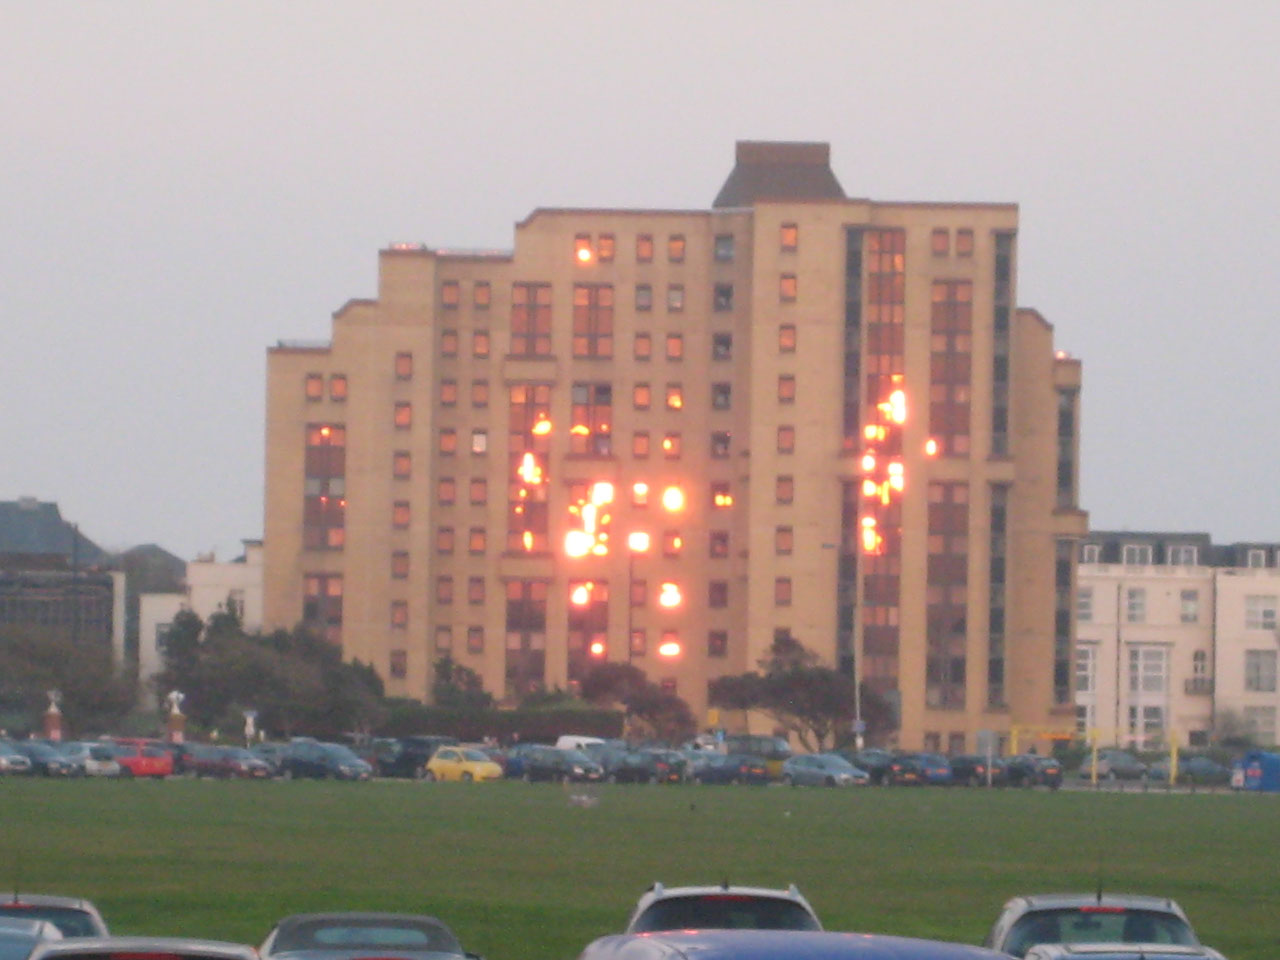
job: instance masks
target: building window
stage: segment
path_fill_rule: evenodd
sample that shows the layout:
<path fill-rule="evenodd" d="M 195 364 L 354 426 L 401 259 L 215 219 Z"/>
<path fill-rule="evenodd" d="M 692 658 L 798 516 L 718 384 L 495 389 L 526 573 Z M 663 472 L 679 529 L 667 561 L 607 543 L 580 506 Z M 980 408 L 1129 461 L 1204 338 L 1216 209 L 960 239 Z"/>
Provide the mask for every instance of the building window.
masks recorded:
<path fill-rule="evenodd" d="M 776 480 L 775 489 L 775 499 L 778 504 L 792 504 L 794 497 L 794 478 L 789 475 L 779 475 Z"/>
<path fill-rule="evenodd" d="M 455 543 L 454 528 L 447 526 L 442 526 L 437 529 L 436 540 L 436 548 L 438 553 L 445 554 L 453 554 Z"/>
<path fill-rule="evenodd" d="M 681 455 L 681 434 L 678 432 L 668 432 L 664 435 L 663 444 L 663 448 L 664 456 L 668 459 L 679 459 Z"/>
<path fill-rule="evenodd" d="M 1277 630 L 1277 599 L 1275 595 L 1246 595 L 1245 600 L 1245 625 L 1247 629 L 1258 629 L 1272 631 Z"/>
<path fill-rule="evenodd" d="M 407 629 L 409 616 L 408 613 L 408 605 L 407 601 L 399 600 L 391 601 L 390 608 L 390 624 L 393 629 Z"/>
<path fill-rule="evenodd" d="M 458 394 L 458 389 L 456 380 L 450 379 L 441 380 L 440 387 L 440 404 L 445 407 L 452 407 L 456 405 Z"/>
<path fill-rule="evenodd" d="M 1097 648 L 1090 644 L 1079 644 L 1076 650 L 1076 693 L 1091 693 L 1095 688 L 1096 658 Z"/>
<path fill-rule="evenodd" d="M 401 401 L 402 402 L 396 402 L 394 407 L 393 422 L 396 429 L 407 429 L 411 427 L 412 423 L 412 407 L 410 403 Z"/>
<path fill-rule="evenodd" d="M 1244 675 L 1244 687 L 1247 692 L 1275 692 L 1277 688 L 1277 650 L 1247 650 L 1245 654 Z"/>
<path fill-rule="evenodd" d="M 612 397 L 612 386 L 607 383 L 574 383 L 571 390 L 572 401 L 570 439 L 570 454 L 606 456 L 611 455 Z"/>
<path fill-rule="evenodd" d="M 1192 624 L 1199 622 L 1199 595 L 1197 590 L 1191 589 L 1180 591 L 1180 619 L 1182 623 Z"/>
<path fill-rule="evenodd" d="M 1091 587 L 1079 587 L 1077 591 L 1076 605 L 1077 619 L 1080 622 L 1092 622 L 1093 591 Z"/>
<path fill-rule="evenodd" d="M 394 363 L 394 374 L 397 379 L 402 380 L 408 380 L 412 379 L 413 373 L 413 356 L 411 352 L 406 352 L 402 351 L 395 354 Z"/>
<path fill-rule="evenodd" d="M 453 580 L 452 576 L 446 575 L 442 575 L 436 577 L 436 591 L 435 589 L 436 602 L 441 605 L 450 605 L 453 601 Z"/>
<path fill-rule="evenodd" d="M 448 309 L 453 309 L 458 307 L 460 300 L 460 286 L 458 282 L 453 280 L 443 282 L 441 289 L 441 297 L 442 305 Z"/>
<path fill-rule="evenodd" d="M 713 431 L 711 435 L 710 450 L 710 454 L 713 459 L 725 459 L 730 456 L 731 440 L 731 435 L 729 431 Z"/>
<path fill-rule="evenodd" d="M 683 396 L 681 384 L 668 382 L 666 386 L 665 399 L 665 404 L 668 410 L 679 410 L 683 408 Z"/>
<path fill-rule="evenodd" d="M 632 629 L 630 639 L 630 656 L 635 657 L 645 657 L 647 650 L 647 632 L 643 629 Z"/>
<path fill-rule="evenodd" d="M 974 233 L 972 229 L 958 229 L 956 232 L 956 255 L 962 257 L 969 257 L 973 256 L 974 250 Z"/>
<path fill-rule="evenodd" d="M 303 620 L 307 623 L 318 627 L 326 639 L 332 642 L 340 642 L 343 617 L 343 577 L 339 574 L 305 574 L 304 582 Z"/>
<path fill-rule="evenodd" d="M 652 355 L 652 339 L 650 333 L 637 333 L 634 338 L 633 353 L 635 359 L 645 361 L 649 360 Z"/>
<path fill-rule="evenodd" d="M 551 288 L 549 284 L 526 283 L 514 283 L 512 288 L 511 340 L 510 355 L 522 357 L 542 357 L 551 355 Z"/>
<path fill-rule="evenodd" d="M 487 482 L 486 478 L 480 477 L 474 477 L 470 480 L 469 489 L 469 500 L 472 505 L 482 505 L 487 503 Z"/>
<path fill-rule="evenodd" d="M 684 304 L 684 288 L 682 284 L 668 284 L 667 291 L 666 303 L 668 312 L 679 312 L 683 310 Z"/>
<path fill-rule="evenodd" d="M 1101 546 L 1097 544 L 1084 544 L 1081 548 L 1081 563 L 1095 564 L 1100 562 L 1101 552 Z"/>
<path fill-rule="evenodd" d="M 471 441 L 471 453 L 477 455 L 482 455 L 487 453 L 487 429 L 477 428 L 472 430 Z"/>
<path fill-rule="evenodd" d="M 467 632 L 467 652 L 470 654 L 480 654 L 484 652 L 485 642 L 485 634 L 483 626 L 469 626 Z"/>
<path fill-rule="evenodd" d="M 1243 716 L 1246 731 L 1255 743 L 1261 745 L 1273 745 L 1277 743 L 1276 708 L 1272 706 L 1260 707 L 1248 706 L 1243 709 Z"/>
<path fill-rule="evenodd" d="M 713 310 L 717 312 L 725 312 L 733 310 L 733 285 L 728 283 L 718 283 L 714 285 L 713 296 Z"/>
<path fill-rule="evenodd" d="M 649 410 L 651 403 L 651 390 L 650 385 L 646 382 L 637 382 L 633 388 L 633 407 L 638 410 Z"/>
<path fill-rule="evenodd" d="M 323 399 L 324 391 L 324 378 L 322 374 L 316 374 L 307 374 L 305 380 L 305 396 L 308 401 L 318 401 Z"/>
<path fill-rule="evenodd" d="M 649 284 L 637 284 L 635 288 L 635 307 L 636 311 L 645 312 L 651 310 L 653 302 L 652 293 L 652 286 Z"/>
<path fill-rule="evenodd" d="M 792 582 L 790 577 L 775 577 L 775 606 L 790 606 L 792 601 Z"/>
<path fill-rule="evenodd" d="M 444 329 L 441 333 L 441 345 L 440 352 L 442 357 L 449 358 L 458 357 L 459 341 L 458 331 L 453 329 Z"/>
<path fill-rule="evenodd" d="M 682 333 L 672 333 L 666 334 L 666 356 L 668 360 L 682 360 L 684 355 L 683 347 L 684 341 Z"/>
<path fill-rule="evenodd" d="M 795 352 L 797 343 L 797 335 L 796 326 L 792 324 L 782 324 L 779 328 L 779 353 L 791 353 Z"/>
<path fill-rule="evenodd" d="M 731 406 L 731 384 L 726 382 L 718 382 L 712 384 L 711 395 L 711 404 L 713 409 L 720 410 L 728 410 Z"/>
<path fill-rule="evenodd" d="M 708 607 L 712 609 L 723 609 L 728 607 L 729 599 L 729 586 L 728 581 L 720 580 L 713 580 L 708 582 Z"/>
<path fill-rule="evenodd" d="M 411 454 L 407 451 L 395 451 L 393 454 L 393 476 L 397 479 L 409 479 L 411 475 Z"/>
<path fill-rule="evenodd" d="M 732 506 L 733 502 L 730 483 L 722 481 L 718 481 L 710 483 L 710 506 L 714 509 L 727 509 Z"/>
<path fill-rule="evenodd" d="M 468 544 L 468 552 L 474 555 L 479 555 L 485 553 L 487 542 L 487 536 L 485 527 L 472 527 L 469 529 Z"/>
<path fill-rule="evenodd" d="M 793 527 L 789 526 L 777 526 L 775 529 L 775 553 L 778 555 L 789 555 L 793 553 L 794 539 Z"/>
<path fill-rule="evenodd" d="M 719 531 L 711 531 L 709 537 L 709 557 L 715 559 L 727 558 L 729 554 L 730 535 L 728 531 L 717 530 Z"/>
<path fill-rule="evenodd" d="M 437 626 L 435 633 L 435 650 L 442 652 L 446 652 L 452 649 L 452 626 Z"/>
<path fill-rule="evenodd" d="M 1152 549 L 1151 545 L 1131 544 L 1124 544 L 1122 551 L 1122 561 L 1125 565 L 1134 566 L 1150 565 L 1152 561 Z"/>
<path fill-rule="evenodd" d="M 1126 621 L 1130 623 L 1141 623 L 1145 621 L 1145 588 L 1127 588 L 1126 593 Z"/>
<path fill-rule="evenodd" d="M 334 401 L 341 402 L 346 400 L 348 395 L 348 384 L 347 377 L 342 374 L 335 374 L 330 377 L 329 387 L 330 399 Z"/>
<path fill-rule="evenodd" d="M 663 535 L 663 555 L 669 557 L 675 557 L 679 556 L 683 548 L 683 539 L 678 530 L 666 530 Z"/>
<path fill-rule="evenodd" d="M 474 408 L 487 408 L 489 401 L 489 383 L 487 379 L 472 380 L 471 391 L 471 403 Z"/>
<path fill-rule="evenodd" d="M 798 248 L 798 225 L 791 223 L 785 223 L 780 225 L 780 250 L 783 252 L 795 252 Z"/>
<path fill-rule="evenodd" d="M 714 243 L 714 257 L 716 261 L 723 262 L 729 262 L 733 261 L 735 252 L 735 237 L 731 234 L 721 234 L 715 236 Z"/>
<path fill-rule="evenodd" d="M 455 429 L 451 428 L 442 428 L 439 433 L 438 452 L 444 455 L 451 455 L 457 452 L 457 433 Z"/>
<path fill-rule="evenodd" d="M 591 242 L 591 238 L 589 234 L 577 234 L 574 241 L 575 257 L 575 261 L 580 264 L 588 264 L 594 259 L 595 253 Z"/>
<path fill-rule="evenodd" d="M 483 605 L 485 601 L 486 585 L 485 577 L 475 576 L 468 578 L 467 602 L 471 605 Z"/>
<path fill-rule="evenodd" d="M 798 283 L 796 275 L 792 274 L 781 274 L 779 282 L 779 294 L 781 302 L 793 302 L 797 299 L 798 291 Z"/>
<path fill-rule="evenodd" d="M 684 235 L 680 234 L 673 234 L 668 237 L 667 252 L 668 250 L 668 261 L 674 263 L 679 263 L 685 260 L 686 244 Z"/>
<path fill-rule="evenodd" d="M 608 263 L 614 261 L 616 244 L 614 235 L 610 233 L 603 233 L 598 236 L 597 247 L 598 258 L 600 262 Z"/>
<path fill-rule="evenodd" d="M 452 506 L 456 501 L 456 482 L 454 477 L 440 477 L 437 482 L 437 501 L 440 506 Z"/>
<path fill-rule="evenodd" d="M 393 579 L 405 579 L 409 576 L 410 568 L 410 554 L 406 551 L 394 551 L 391 555 L 391 575 Z"/>
<path fill-rule="evenodd" d="M 726 361 L 732 359 L 732 353 L 733 337 L 732 333 L 726 332 L 718 332 L 712 334 L 712 359 L 716 361 Z"/>
<path fill-rule="evenodd" d="M 780 375 L 778 378 L 777 391 L 778 401 L 781 403 L 794 403 L 796 398 L 796 379 L 794 375 Z"/>
<path fill-rule="evenodd" d="M 1248 549 L 1246 556 L 1246 567 L 1254 569 L 1266 568 L 1266 551 L 1262 549 Z"/>
<path fill-rule="evenodd" d="M 305 549 L 341 549 L 345 543 L 345 426 L 338 424 L 308 424 L 305 433 L 304 468 L 303 543 Z"/>
<path fill-rule="evenodd" d="M 648 431 L 636 431 L 633 433 L 632 456 L 637 459 L 644 459 L 649 457 L 650 451 L 650 436 Z"/>
<path fill-rule="evenodd" d="M 490 354 L 490 338 L 488 330 L 478 330 L 473 332 L 473 357 L 481 359 L 489 358 Z"/>
<path fill-rule="evenodd" d="M 1208 676 L 1208 656 L 1206 651 L 1202 650 L 1198 650 L 1193 653 L 1193 678 L 1202 681 Z"/>
<path fill-rule="evenodd" d="M 654 243 L 652 235 L 646 234 L 641 234 L 636 236 L 636 258 L 637 262 L 644 263 L 652 262 L 654 254 Z"/>
<path fill-rule="evenodd" d="M 575 284 L 573 298 L 573 356 L 581 358 L 609 358 L 613 356 L 613 334 L 614 290 L 612 285 L 602 284 Z"/>
<path fill-rule="evenodd" d="M 410 525 L 411 513 L 409 501 L 396 501 L 393 503 L 392 516 L 392 525 L 394 529 L 407 529 Z"/>
<path fill-rule="evenodd" d="M 777 427 L 777 452 L 784 454 L 790 454 L 794 452 L 795 446 L 795 430 L 793 426 L 787 425 Z"/>
<path fill-rule="evenodd" d="M 709 631 L 708 638 L 707 656 L 711 658 L 723 658 L 727 656 L 728 648 L 728 633 L 725 631 Z"/>
<path fill-rule="evenodd" d="M 491 285 L 486 281 L 475 281 L 473 288 L 473 306 L 478 309 L 487 309 L 491 303 Z"/>
<path fill-rule="evenodd" d="M 633 507 L 647 507 L 649 495 L 649 484 L 642 482 L 632 484 L 631 502 Z"/>
<path fill-rule="evenodd" d="M 972 343 L 972 283 L 968 281 L 939 280 L 932 283 L 931 326 L 931 376 L 929 426 L 930 434 L 936 438 L 941 452 L 947 455 L 964 456 L 969 452 Z M 901 350 L 902 328 L 894 325 L 895 349 Z"/>
<path fill-rule="evenodd" d="M 390 676 L 395 679 L 403 679 L 407 677 L 408 667 L 408 663 L 407 652 L 402 649 L 394 649 L 390 651 L 389 671 Z"/>
<path fill-rule="evenodd" d="M 950 250 L 950 231 L 946 228 L 936 228 L 932 230 L 931 239 L 931 251 L 934 256 L 945 256 L 949 254 Z"/>
<path fill-rule="evenodd" d="M 1167 563 L 1172 566 L 1196 566 L 1198 561 L 1198 548 L 1193 545 L 1173 545 L 1168 548 Z"/>

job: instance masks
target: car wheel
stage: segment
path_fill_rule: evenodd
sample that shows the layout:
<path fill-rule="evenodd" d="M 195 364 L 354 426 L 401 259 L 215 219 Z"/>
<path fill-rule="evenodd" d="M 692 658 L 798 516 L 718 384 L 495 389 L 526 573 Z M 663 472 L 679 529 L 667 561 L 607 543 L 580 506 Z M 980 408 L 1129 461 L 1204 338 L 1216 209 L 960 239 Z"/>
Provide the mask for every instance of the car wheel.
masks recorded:
<path fill-rule="evenodd" d="M 1106 779 L 1111 782 L 1115 782 L 1117 779 L 1117 773 L 1113 770 L 1108 770 L 1106 774 Z"/>
<path fill-rule="evenodd" d="M 124 779 L 132 779 L 134 776 L 133 770 L 128 767 L 122 767 L 119 776 Z"/>
<path fill-rule="evenodd" d="M 292 769 L 293 768 L 285 767 L 281 772 L 282 779 L 287 780 L 294 780 L 294 773 Z"/>
<path fill-rule="evenodd" d="M 423 770 L 422 779 L 427 782 L 435 782 L 437 779 L 436 774 L 430 770 Z"/>
<path fill-rule="evenodd" d="M 651 784 L 655 784 L 658 782 L 658 778 L 656 774 L 650 774 L 647 779 L 647 782 Z"/>
<path fill-rule="evenodd" d="M 423 780 L 427 778 L 429 772 L 424 764 L 414 768 L 413 775 L 414 779 Z"/>
<path fill-rule="evenodd" d="M 611 784 L 615 784 L 619 783 L 617 773 L 611 773 L 607 775 L 607 782 Z"/>
<path fill-rule="evenodd" d="M 977 787 L 981 785 L 980 779 L 977 774 L 971 774 L 968 780 L 968 785 L 971 787 Z"/>
<path fill-rule="evenodd" d="M 526 770 L 522 775 L 522 780 L 526 783 L 532 783 L 532 778 L 530 772 Z"/>
<path fill-rule="evenodd" d="M 472 774 L 464 771 L 461 775 L 461 782 L 472 782 L 474 778 Z"/>
<path fill-rule="evenodd" d="M 741 776 L 734 776 L 730 781 L 731 784 L 736 785 L 742 785 L 744 781 Z"/>
<path fill-rule="evenodd" d="M 829 776 L 826 780 L 825 785 L 828 787 L 833 788 L 837 786 L 835 779 Z"/>

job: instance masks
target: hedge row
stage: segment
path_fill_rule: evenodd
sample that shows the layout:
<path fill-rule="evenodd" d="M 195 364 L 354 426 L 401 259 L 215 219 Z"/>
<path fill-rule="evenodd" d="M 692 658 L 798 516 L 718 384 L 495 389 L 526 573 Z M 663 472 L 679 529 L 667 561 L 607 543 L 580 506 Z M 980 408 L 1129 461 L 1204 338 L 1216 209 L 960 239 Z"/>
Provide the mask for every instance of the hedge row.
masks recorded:
<path fill-rule="evenodd" d="M 504 744 L 517 740 L 528 742 L 553 742 L 560 734 L 577 734 L 607 738 L 616 738 L 622 735 L 624 717 L 621 711 L 598 709 L 511 710 L 490 710 L 469 711 L 430 706 L 413 701 L 399 701 L 389 704 L 388 719 L 377 730 L 378 735 L 391 737 L 424 734 L 453 736 L 465 742 L 478 742 L 493 736 Z"/>

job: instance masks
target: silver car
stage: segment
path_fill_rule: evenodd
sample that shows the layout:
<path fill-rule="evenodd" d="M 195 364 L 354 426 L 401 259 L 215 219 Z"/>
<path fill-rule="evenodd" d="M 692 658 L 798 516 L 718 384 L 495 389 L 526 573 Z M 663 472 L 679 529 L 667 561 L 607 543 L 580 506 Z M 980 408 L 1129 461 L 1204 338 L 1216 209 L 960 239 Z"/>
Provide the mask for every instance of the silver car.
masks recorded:
<path fill-rule="evenodd" d="M 821 931 L 822 927 L 813 909 L 793 883 L 787 890 L 727 885 L 666 888 L 662 883 L 655 883 L 639 900 L 627 924 L 625 933 L 696 929 L 756 929 Z"/>
<path fill-rule="evenodd" d="M 257 951 L 251 946 L 223 941 L 162 937 L 104 937 L 47 942 L 37 947 L 27 960 L 72 960 L 114 960 L 125 955 L 131 960 L 231 960 L 258 960 Z"/>
<path fill-rule="evenodd" d="M 1222 955 L 1207 947 L 1166 944 L 1043 944 L 1029 949 L 1025 960 L 1198 960 L 1215 960 Z"/>
<path fill-rule="evenodd" d="M 1137 895 L 1095 893 L 1034 895 L 1015 897 L 1006 903 L 984 942 L 984 946 L 1023 959 L 1033 947 L 1043 944 L 1113 944 L 1135 943 L 1197 947 L 1201 946 L 1183 909 L 1171 899 Z M 1208 956 L 1219 957 L 1215 951 L 1209 951 Z"/>
<path fill-rule="evenodd" d="M 109 935 L 107 926 L 93 902 L 80 898 L 52 895 L 9 892 L 0 894 L 0 918 L 7 917 L 48 921 L 56 926 L 64 937 L 105 937 Z"/>
<path fill-rule="evenodd" d="M 20 752 L 12 742 L 6 739 L 0 739 L 0 774 L 14 774 L 27 775 L 32 773 L 33 766 L 30 758 Z"/>
<path fill-rule="evenodd" d="M 62 935 L 58 928 L 47 921 L 7 916 L 0 916 L 0 960 L 25 960 L 38 945 L 43 942 L 62 939 Z"/>
<path fill-rule="evenodd" d="M 840 787 L 870 784 L 870 775 L 852 764 L 841 756 L 833 754 L 810 754 L 790 756 L 782 765 L 782 781 L 789 786 L 817 786 Z"/>

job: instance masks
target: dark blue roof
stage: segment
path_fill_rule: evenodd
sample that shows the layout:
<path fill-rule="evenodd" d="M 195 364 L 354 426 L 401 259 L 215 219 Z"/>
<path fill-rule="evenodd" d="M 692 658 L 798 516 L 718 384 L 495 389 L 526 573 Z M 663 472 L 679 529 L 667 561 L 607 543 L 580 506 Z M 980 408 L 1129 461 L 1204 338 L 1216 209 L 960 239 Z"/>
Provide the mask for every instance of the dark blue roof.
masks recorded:
<path fill-rule="evenodd" d="M 33 498 L 24 498 L 17 501 L 0 501 L 0 555 L 54 556 L 64 558 L 69 565 L 73 560 L 79 566 L 91 566 L 106 562 L 109 555 L 62 518 L 56 503 L 39 502 Z"/>

